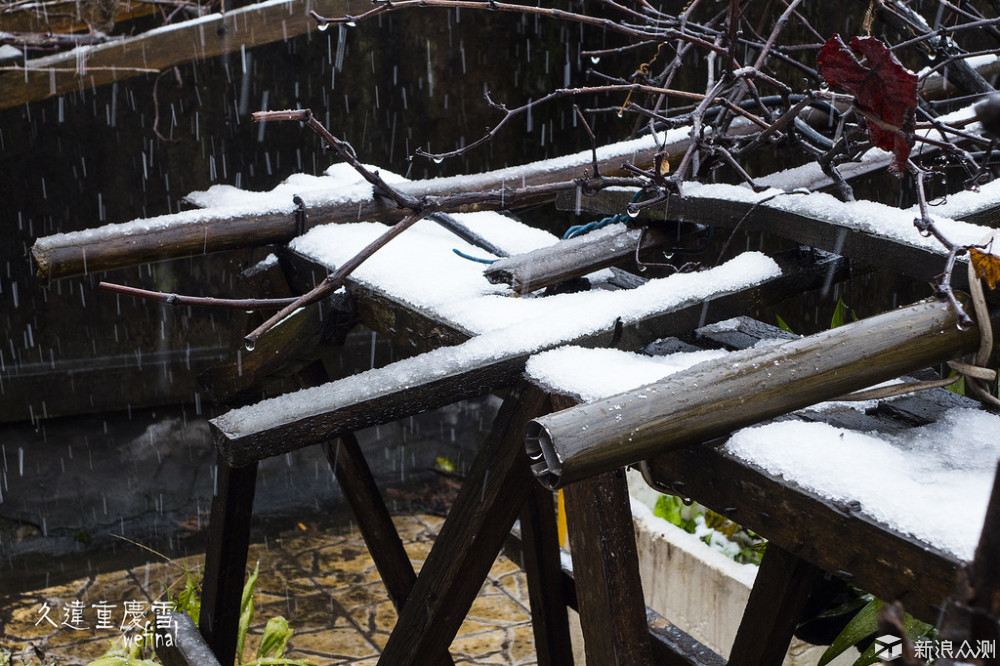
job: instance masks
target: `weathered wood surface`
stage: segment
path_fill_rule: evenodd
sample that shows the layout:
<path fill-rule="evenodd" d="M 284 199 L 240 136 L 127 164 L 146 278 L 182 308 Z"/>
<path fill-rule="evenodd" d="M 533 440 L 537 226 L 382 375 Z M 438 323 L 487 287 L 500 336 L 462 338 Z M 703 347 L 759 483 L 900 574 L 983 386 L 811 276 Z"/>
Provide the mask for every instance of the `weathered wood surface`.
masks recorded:
<path fill-rule="evenodd" d="M 252 210 L 214 215 L 207 209 L 194 216 L 190 211 L 157 217 L 154 226 L 144 220 L 108 225 L 100 228 L 39 238 L 31 249 L 37 276 L 43 282 L 118 268 L 245 247 L 288 243 L 297 233 L 296 206 L 289 200 L 287 210 L 264 213 Z M 518 188 L 563 183 L 567 192 L 576 192 L 578 186 L 574 182 L 591 163 L 592 153 L 587 151 L 569 156 L 477 174 L 408 182 L 396 186 L 399 191 L 416 198 L 431 198 L 471 192 L 505 192 L 501 204 L 488 207 L 506 209 L 551 201 L 555 195 L 554 191 L 515 197 L 511 188 Z M 307 229 L 321 224 L 377 220 L 388 224 L 402 219 L 405 212 L 381 197 L 367 196 L 337 202 L 319 204 L 306 201 Z M 609 145 L 597 150 L 601 173 L 607 176 L 625 175 L 620 166 L 625 160 L 642 167 L 650 165 L 658 149 L 651 138 Z M 683 154 L 690 140 L 682 139 L 665 147 L 673 154 Z M 736 124 L 732 131 L 739 133 L 744 125 Z M 478 210 L 486 207 L 470 206 L 463 210 Z"/>
<path fill-rule="evenodd" d="M 288 0 L 251 5 L 222 14 L 215 14 L 149 31 L 134 37 L 127 37 L 79 50 L 73 50 L 27 61 L 27 70 L 0 72 L 0 108 L 7 108 L 84 88 L 95 87 L 137 75 L 135 67 L 158 70 L 296 36 L 315 29 L 317 24 L 307 13 L 310 8 L 330 16 L 363 11 L 367 4 L 362 0 Z"/>
<path fill-rule="evenodd" d="M 249 544 L 251 514 L 255 492 L 257 467 L 256 462 L 235 470 L 220 460 L 216 469 L 216 494 L 213 498 L 203 577 L 199 628 L 207 643 L 221 664 L 231 664 L 235 661 L 242 591 L 244 582 Z"/>
<path fill-rule="evenodd" d="M 957 564 L 951 555 L 888 529 L 845 504 L 832 502 L 790 486 L 788 482 L 737 460 L 714 446 L 694 446 L 657 455 L 648 461 L 650 476 L 660 490 L 690 497 L 764 537 L 787 551 L 832 573 L 883 599 L 899 599 L 909 612 L 926 622 L 936 622 L 942 601 L 953 592 Z"/>
<path fill-rule="evenodd" d="M 529 385 L 523 385 L 511 391 L 502 404 L 486 443 L 477 456 L 429 554 L 425 560 L 409 598 L 383 650 L 378 663 L 385 666 L 421 666 L 429 654 L 437 654 L 447 649 L 465 618 L 534 483 L 519 443 L 526 421 L 548 409 L 548 398 L 543 392 Z"/>
<path fill-rule="evenodd" d="M 611 664 L 643 665 L 652 663 L 648 631 L 628 489 L 623 470 L 615 470 L 567 486 L 564 491 L 568 528 L 575 579 L 577 584 L 577 598 L 588 666 Z"/>
<path fill-rule="evenodd" d="M 621 232 L 610 236 L 605 233 L 584 235 L 562 241 L 534 251 L 498 260 L 484 270 L 484 275 L 492 284 L 503 283 L 509 284 L 518 294 L 524 294 L 604 268 L 635 255 L 640 236 L 643 242 L 640 251 L 670 247 L 679 243 L 679 234 L 651 228 L 644 235 L 641 229 L 618 225 Z M 687 231 L 695 231 L 694 226 Z"/>
<path fill-rule="evenodd" d="M 728 666 L 780 666 L 784 660 L 795 629 L 801 620 L 801 614 L 812 588 L 813 581 L 822 573 L 818 567 L 789 553 L 776 544 L 770 543 L 767 547 L 731 650 Z"/>
<path fill-rule="evenodd" d="M 324 453 L 351 508 L 366 544 L 388 594 L 398 612 L 405 604 L 416 580 L 416 575 L 355 435 L 348 432 L 333 442 L 324 444 Z M 444 666 L 454 663 L 446 649 L 435 659 L 429 659 L 432 663 Z"/>
<path fill-rule="evenodd" d="M 646 606 L 646 618 L 654 662 L 661 666 L 725 666 L 726 660 L 694 639 L 668 620 Z M 563 588 L 567 603 L 573 610 L 579 610 L 574 572 L 564 560 L 559 581 Z M 522 559 L 523 545 L 520 527 L 515 525 L 505 542 L 504 553 L 515 562 Z"/>
<path fill-rule="evenodd" d="M 236 466 L 280 454 L 333 437 L 337 434 L 387 422 L 511 385 L 519 378 L 530 352 L 508 352 L 475 365 L 436 366 L 434 376 L 410 378 L 404 386 L 388 381 L 379 389 L 370 380 L 360 392 L 345 388 L 343 394 L 334 395 L 332 386 L 328 404 L 313 403 L 287 410 L 265 427 L 246 428 L 241 422 L 242 412 L 232 412 L 212 420 L 217 448 L 224 459 Z M 746 290 L 718 294 L 709 300 L 687 302 L 642 319 L 607 328 L 572 340 L 562 340 L 544 348 L 567 344 L 601 347 L 616 341 L 619 348 L 635 350 L 659 338 L 683 333 L 707 322 L 718 321 L 744 313 L 752 306 L 780 300 L 791 295 L 822 286 L 828 278 L 845 266 L 840 258 L 822 254 L 813 262 L 811 253 L 790 252 L 776 258 L 783 267 L 783 275 Z M 269 409 L 267 402 L 253 406 L 254 410 Z"/>
<path fill-rule="evenodd" d="M 186 612 L 167 611 L 168 620 L 163 627 L 158 620 L 156 624 L 154 647 L 156 655 L 164 666 L 220 666 L 219 662 L 199 632 L 192 619 Z"/>
<path fill-rule="evenodd" d="M 539 666 L 560 666 L 573 663 L 573 650 L 569 629 L 566 592 L 561 576 L 562 570 L 556 513 L 552 493 L 538 484 L 533 484 L 520 514 L 520 530 L 523 537 L 522 549 L 518 561 L 527 579 L 536 657 Z"/>
<path fill-rule="evenodd" d="M 661 452 L 702 442 L 742 427 L 918 370 L 928 365 L 958 357 L 978 348 L 980 337 L 978 327 L 960 331 L 953 309 L 944 301 L 926 301 L 763 350 L 748 350 L 671 375 L 668 379 L 602 400 L 577 406 L 533 421 L 525 445 L 530 456 L 539 460 L 532 469 L 542 483 L 552 488 L 639 461 Z"/>
<path fill-rule="evenodd" d="M 74 0 L 65 0 L 60 2 L 45 3 L 44 8 L 38 5 L 20 10 L 4 7 L 0 11 L 0 32 L 10 32 L 66 33 L 88 30 L 88 25 L 81 16 L 81 3 Z M 151 14 L 157 12 L 157 6 L 150 2 L 134 2 L 127 0 L 121 2 L 115 22 L 122 22 Z M 197 5 L 192 2 L 192 8 L 197 9 Z M 0 107 L 6 106 L 0 101 Z"/>
<path fill-rule="evenodd" d="M 772 207 L 766 203 L 756 206 L 751 203 L 691 195 L 680 197 L 672 196 L 667 205 L 644 209 L 643 214 L 654 220 L 666 218 L 672 221 L 706 224 L 729 230 L 739 224 L 742 231 L 767 233 L 847 257 L 887 266 L 898 272 L 922 281 L 934 281 L 943 270 L 947 252 L 943 247 L 930 249 L 845 226 L 832 219 L 809 216 Z M 597 214 L 607 214 L 623 210 L 632 197 L 633 191 L 615 189 L 602 192 L 586 199 L 585 203 Z M 970 213 L 966 216 L 977 223 L 990 223 L 997 227 L 999 218 L 989 216 L 995 205 L 985 201 L 982 210 Z M 964 270 L 954 270 L 952 284 L 957 289 L 967 288 L 968 280 Z M 558 201 L 563 206 L 570 206 L 569 198 Z"/>

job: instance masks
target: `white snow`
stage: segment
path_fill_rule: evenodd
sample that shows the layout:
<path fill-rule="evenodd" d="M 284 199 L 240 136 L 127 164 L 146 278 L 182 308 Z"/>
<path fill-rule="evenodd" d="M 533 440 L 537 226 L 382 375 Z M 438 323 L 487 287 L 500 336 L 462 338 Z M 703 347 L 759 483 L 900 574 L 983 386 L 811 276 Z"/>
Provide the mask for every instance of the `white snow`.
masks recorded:
<path fill-rule="evenodd" d="M 663 356 L 650 356 L 611 349 L 590 349 L 573 346 L 567 346 L 533 355 L 526 365 L 526 375 L 540 386 L 585 401 L 593 401 L 651 383 L 701 362 L 725 356 L 728 352 L 721 350 L 709 350 L 677 353 Z"/>
<path fill-rule="evenodd" d="M 767 472 L 781 477 L 800 487 L 833 501 L 859 501 L 861 511 L 879 522 L 968 561 L 972 559 L 982 526 L 1000 451 L 1000 418 L 981 410 L 957 408 L 933 424 L 907 430 L 895 436 L 865 434 L 814 422 L 785 421 L 743 429 L 734 434 L 724 447 L 727 452 Z"/>
<path fill-rule="evenodd" d="M 733 434 L 724 449 L 743 461 L 830 500 L 860 502 L 860 512 L 884 525 L 967 560 L 971 559 L 980 533 L 1000 450 L 1000 417 L 976 409 L 954 409 L 935 424 L 906 430 L 896 436 L 878 435 L 835 428 L 820 422 L 786 421 L 745 428 Z M 533 355 L 527 365 L 527 375 L 549 389 L 590 402 L 646 385 L 693 365 L 726 355 L 725 351 L 683 352 L 657 358 L 613 350 L 564 347 Z M 802 411 L 821 411 L 837 404 L 858 408 L 875 405 L 875 400 L 861 403 L 827 402 Z"/>
<path fill-rule="evenodd" d="M 218 428 L 232 437 L 268 429 L 290 421 L 334 410 L 346 403 L 370 396 L 393 392 L 470 369 L 485 363 L 544 350 L 614 326 L 619 317 L 626 326 L 647 316 L 700 302 L 716 294 L 743 289 L 780 275 L 780 270 L 774 261 L 760 253 L 748 252 L 720 266 L 698 273 L 678 273 L 664 278 L 654 279 L 633 290 L 597 291 L 562 294 L 541 299 L 505 299 L 496 295 L 474 300 L 509 303 L 511 308 L 497 316 L 492 328 L 460 345 L 439 348 L 415 357 L 317 387 L 283 395 L 228 412 L 212 421 Z M 518 303 L 526 306 L 526 311 L 518 311 Z"/>

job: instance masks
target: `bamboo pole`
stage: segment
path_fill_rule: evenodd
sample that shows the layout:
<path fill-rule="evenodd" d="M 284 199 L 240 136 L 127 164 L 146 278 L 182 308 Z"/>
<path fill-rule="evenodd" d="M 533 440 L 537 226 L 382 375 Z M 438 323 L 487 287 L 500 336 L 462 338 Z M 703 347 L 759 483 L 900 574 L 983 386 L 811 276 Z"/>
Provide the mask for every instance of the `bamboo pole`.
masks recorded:
<path fill-rule="evenodd" d="M 598 401 L 583 404 L 533 420 L 526 430 L 526 450 L 534 461 L 533 471 L 541 484 L 554 489 L 590 476 L 644 460 L 657 453 L 699 443 L 748 425 L 921 369 L 930 364 L 955 358 L 978 348 L 980 337 L 978 327 L 960 331 L 954 311 L 943 301 L 929 300 L 767 349 L 748 349 L 677 373 L 655 383 Z"/>

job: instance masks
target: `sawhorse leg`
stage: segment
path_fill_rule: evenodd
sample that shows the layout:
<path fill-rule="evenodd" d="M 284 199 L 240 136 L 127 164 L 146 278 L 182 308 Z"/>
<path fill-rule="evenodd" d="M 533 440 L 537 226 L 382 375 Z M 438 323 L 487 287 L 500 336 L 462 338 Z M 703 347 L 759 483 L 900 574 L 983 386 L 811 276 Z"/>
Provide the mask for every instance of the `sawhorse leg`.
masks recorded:
<path fill-rule="evenodd" d="M 203 637 L 221 664 L 233 664 L 235 657 L 241 601 L 249 545 L 251 516 L 256 484 L 257 463 L 234 469 L 219 459 L 217 466 L 217 491 L 212 504 L 203 580 L 199 628 Z"/>
<path fill-rule="evenodd" d="M 782 663 L 814 581 L 821 573 L 820 569 L 771 542 L 767 547 L 763 558 L 731 651 L 729 666 L 776 666 Z"/>
<path fill-rule="evenodd" d="M 422 568 L 411 593 L 378 663 L 384 666 L 408 666 L 421 664 L 428 654 L 440 654 L 450 645 L 474 600 L 535 481 L 530 472 L 523 444 L 525 427 L 530 419 L 546 412 L 547 397 L 541 390 L 529 385 L 523 385 L 510 391 L 500 409 L 487 442 L 476 458 L 457 498 Z"/>

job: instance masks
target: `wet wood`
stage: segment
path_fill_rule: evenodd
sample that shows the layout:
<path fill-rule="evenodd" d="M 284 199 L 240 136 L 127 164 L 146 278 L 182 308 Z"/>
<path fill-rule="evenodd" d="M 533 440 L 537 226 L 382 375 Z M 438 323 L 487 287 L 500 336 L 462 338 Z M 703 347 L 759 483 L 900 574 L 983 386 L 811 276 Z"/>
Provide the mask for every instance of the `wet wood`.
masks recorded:
<path fill-rule="evenodd" d="M 507 283 L 519 294 L 524 294 L 599 270 L 634 256 L 641 236 L 643 242 L 640 251 L 670 247 L 679 243 L 679 234 L 651 228 L 644 235 L 639 228 L 626 228 L 624 224 L 617 224 L 618 233 L 588 234 L 565 240 L 537 250 L 496 261 L 484 270 L 484 275 L 492 284 Z"/>
<path fill-rule="evenodd" d="M 520 514 L 520 531 L 523 543 L 518 562 L 525 573 L 528 586 L 536 658 L 539 666 L 560 666 L 573 663 L 573 651 L 569 629 L 566 592 L 561 576 L 562 568 L 555 507 L 552 493 L 538 484 L 533 484 Z"/>
<path fill-rule="evenodd" d="M 220 460 L 216 468 L 216 494 L 213 498 L 203 576 L 199 628 L 207 643 L 221 664 L 232 664 L 236 656 L 237 636 L 250 536 L 250 523 L 255 492 L 257 467 L 256 462 L 236 470 Z"/>
<path fill-rule="evenodd" d="M 221 666 L 199 632 L 192 619 L 186 612 L 168 611 L 167 615 L 169 619 L 165 628 L 157 622 L 154 645 L 156 655 L 164 666 Z"/>
<path fill-rule="evenodd" d="M 530 353 L 509 352 L 474 365 L 461 365 L 449 370 L 440 366 L 423 377 L 414 377 L 404 386 L 392 382 L 379 389 L 370 382 L 352 394 L 329 395 L 330 404 L 315 403 L 285 410 L 275 422 L 263 428 L 246 429 L 236 420 L 224 415 L 211 421 L 217 447 L 222 457 L 235 466 L 277 455 L 348 432 L 390 421 L 513 385 L 520 377 Z M 783 266 L 783 275 L 742 291 L 719 294 L 708 300 L 685 303 L 620 327 L 614 326 L 574 339 L 554 342 L 544 348 L 565 344 L 606 347 L 617 341 L 618 348 L 636 350 L 657 339 L 686 332 L 705 322 L 719 321 L 746 312 L 748 308 L 781 299 L 821 285 L 845 266 L 841 258 L 795 251 L 776 258 Z"/>
<path fill-rule="evenodd" d="M 133 37 L 118 38 L 106 43 L 90 47 L 82 55 L 75 50 L 26 61 L 26 70 L 0 72 L 0 108 L 7 108 L 85 88 L 89 88 L 132 77 L 140 73 L 135 68 L 158 70 L 296 36 L 316 29 L 315 21 L 307 14 L 309 8 L 330 16 L 362 11 L 367 6 L 363 0 L 287 0 L 246 6 L 222 15 L 218 14 L 180 23 Z"/>
<path fill-rule="evenodd" d="M 397 611 L 403 608 L 416 580 L 416 575 L 355 435 L 349 432 L 331 443 L 324 444 L 324 453 L 351 508 L 371 556 L 374 561 L 391 600 Z M 454 663 L 446 650 L 432 663 L 445 665 Z"/>
<path fill-rule="evenodd" d="M 646 607 L 646 618 L 654 663 L 663 666 L 725 666 L 726 660 L 696 640 L 650 608 Z M 564 562 L 561 573 L 560 580 L 569 607 L 575 610 L 579 609 L 573 569 Z M 520 528 L 515 525 L 505 543 L 504 552 L 512 561 L 521 561 L 523 548 Z"/>
<path fill-rule="evenodd" d="M 693 445 L 757 422 L 894 378 L 975 350 L 979 344 L 979 329 L 959 330 L 953 309 L 944 301 L 926 301 L 763 350 L 750 349 L 671 375 L 669 379 L 533 420 L 527 443 L 529 454 L 544 457 L 533 468 L 541 483 L 554 488 L 648 458 L 669 449 Z"/>
<path fill-rule="evenodd" d="M 66 33 L 84 31 L 89 29 L 80 12 L 81 3 L 76 0 L 69 0 L 62 2 L 47 3 L 43 10 L 37 7 L 11 11 L 0 12 L 0 31 L 5 32 Z M 126 21 L 156 13 L 159 9 L 151 2 L 139 2 L 126 0 L 120 3 L 119 11 L 115 19 L 116 23 Z M 192 3 L 193 8 L 197 8 L 196 4 Z M 4 102 L 0 102 L 1 108 Z"/>
<path fill-rule="evenodd" d="M 648 631 L 628 489 L 623 470 L 615 470 L 567 486 L 564 491 L 574 573 L 577 586 L 577 599 L 587 658 L 587 666 L 601 666 L 606 664 L 643 665 L 652 663 Z"/>
<path fill-rule="evenodd" d="M 780 666 L 784 660 L 795 629 L 801 620 L 801 614 L 811 590 L 813 582 L 822 572 L 818 567 L 784 550 L 776 544 L 771 543 L 767 546 L 730 654 L 728 666 Z"/>
<path fill-rule="evenodd" d="M 426 655 L 440 653 L 450 645 L 466 616 L 533 485 L 521 444 L 524 426 L 529 419 L 548 410 L 547 395 L 533 387 L 522 384 L 505 398 L 486 443 L 474 461 L 460 492 L 422 568 L 408 600 L 384 648 L 378 663 L 384 666 L 416 666 L 424 663 Z"/>
<path fill-rule="evenodd" d="M 670 221 L 708 224 L 729 230 L 739 224 L 743 232 L 761 232 L 782 237 L 802 244 L 880 265 L 886 265 L 898 272 L 922 281 L 934 281 L 944 269 L 945 249 L 929 249 L 844 226 L 833 220 L 790 212 L 769 207 L 767 203 L 755 206 L 751 203 L 687 195 L 683 198 L 671 197 L 667 206 L 657 206 L 643 211 L 651 220 L 662 219 L 665 214 Z M 634 193 L 626 190 L 609 190 L 584 200 L 597 215 L 623 211 Z M 964 270 L 954 270 L 952 284 L 957 289 L 968 288 L 967 276 Z M 994 204 L 983 204 L 983 215 L 993 208 Z M 971 212 L 966 216 L 975 219 L 979 212 Z"/>
<path fill-rule="evenodd" d="M 158 217 L 155 226 L 142 219 L 95 229 L 39 238 L 31 249 L 37 277 L 44 282 L 101 271 L 182 257 L 195 256 L 237 248 L 288 243 L 297 233 L 296 206 L 289 200 L 287 210 L 262 214 L 253 210 L 213 215 L 208 211 L 193 222 L 189 212 Z M 563 183 L 566 191 L 575 193 L 578 187 L 574 182 L 592 162 L 588 152 L 484 173 L 404 183 L 396 186 L 402 193 L 418 198 L 430 198 L 470 192 L 507 190 L 500 208 L 508 209 L 551 201 L 556 192 L 516 197 L 511 190 L 518 187 Z M 405 212 L 380 197 L 367 196 L 338 202 L 317 204 L 306 201 L 307 229 L 320 224 L 369 220 L 391 223 L 401 220 Z M 636 149 L 631 142 L 603 147 L 599 152 L 602 175 L 624 175 L 620 165 L 625 159 L 641 166 L 651 164 L 657 148 L 651 143 L 646 149 Z M 686 149 L 688 138 L 665 147 L 673 154 L 682 155 Z M 479 206 L 467 206 L 464 211 L 484 209 Z M 743 131 L 738 124 L 732 132 Z"/>
<path fill-rule="evenodd" d="M 649 460 L 649 471 L 658 489 L 690 497 L 764 537 L 785 550 L 828 571 L 881 598 L 901 600 L 909 613 L 927 622 L 937 622 L 942 601 L 953 591 L 957 565 L 953 556 L 880 525 L 848 505 L 830 501 L 788 485 L 786 481 L 732 458 L 716 447 L 695 446 L 655 456 Z"/>

